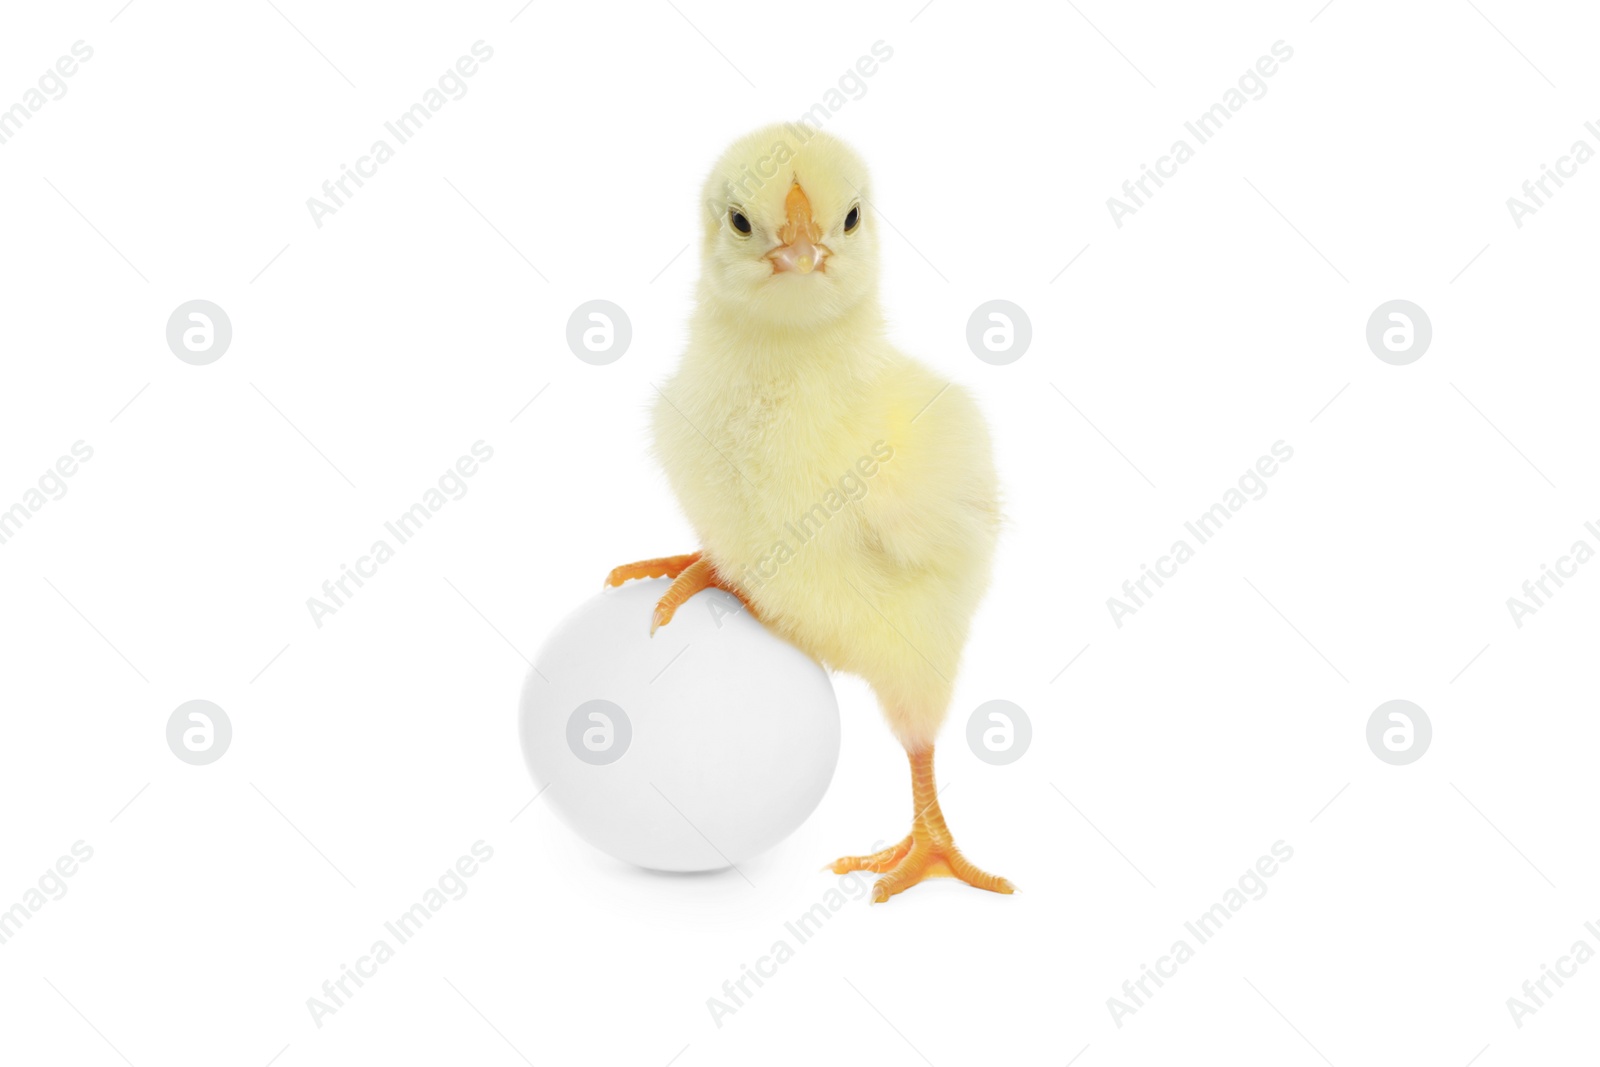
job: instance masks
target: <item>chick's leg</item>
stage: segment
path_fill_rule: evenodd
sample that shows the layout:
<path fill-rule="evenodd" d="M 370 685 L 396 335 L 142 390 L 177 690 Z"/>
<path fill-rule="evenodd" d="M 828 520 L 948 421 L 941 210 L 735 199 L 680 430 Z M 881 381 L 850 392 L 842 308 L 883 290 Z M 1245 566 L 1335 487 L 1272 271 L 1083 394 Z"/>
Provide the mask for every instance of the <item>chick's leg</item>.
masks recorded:
<path fill-rule="evenodd" d="M 738 589 L 721 577 L 709 561 L 698 557 L 676 575 L 672 584 L 658 602 L 652 617 L 651 633 L 670 622 L 676 610 L 697 593 L 707 588 L 718 588 L 733 593 L 754 614 L 753 608 Z"/>
<path fill-rule="evenodd" d="M 701 558 L 700 552 L 641 561 L 617 567 L 610 572 L 605 583 L 608 587 L 619 586 L 631 579 L 666 577 L 675 579 L 686 569 Z"/>
<path fill-rule="evenodd" d="M 931 747 L 909 752 L 912 774 L 914 813 L 911 834 L 896 846 L 867 856 L 843 857 L 834 862 L 831 869 L 839 875 L 857 870 L 869 870 L 885 874 L 874 884 L 873 901 L 879 903 L 929 877 L 955 877 L 977 888 L 1007 894 L 1014 893 L 1014 886 L 1005 879 L 986 873 L 967 860 L 954 843 L 939 806 L 933 768 L 933 751 Z"/>

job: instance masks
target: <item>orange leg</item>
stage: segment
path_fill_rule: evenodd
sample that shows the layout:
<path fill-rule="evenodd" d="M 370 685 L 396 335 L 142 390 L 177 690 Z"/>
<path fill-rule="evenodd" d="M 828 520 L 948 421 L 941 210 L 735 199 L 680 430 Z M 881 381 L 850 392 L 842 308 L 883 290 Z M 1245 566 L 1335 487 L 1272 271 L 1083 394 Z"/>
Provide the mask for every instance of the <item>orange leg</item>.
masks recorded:
<path fill-rule="evenodd" d="M 708 560 L 699 557 L 677 575 L 667 591 L 658 602 L 652 617 L 651 633 L 670 622 L 677 609 L 693 596 L 706 588 L 717 588 L 733 593 L 754 616 L 754 610 L 742 593 L 720 575 Z"/>
<path fill-rule="evenodd" d="M 733 593 L 754 616 L 754 610 L 742 592 L 722 578 L 709 561 L 698 552 L 643 561 L 614 568 L 606 579 L 607 587 L 620 586 L 629 579 L 667 577 L 674 581 L 659 601 L 653 614 L 651 632 L 668 623 L 677 609 L 691 597 L 706 588 L 718 588 Z"/>
<path fill-rule="evenodd" d="M 700 559 L 701 553 L 693 553 L 646 560 L 614 568 L 609 574 L 605 584 L 611 587 L 622 585 L 627 580 L 644 578 L 667 577 L 676 579 L 685 569 Z"/>
<path fill-rule="evenodd" d="M 912 772 L 914 814 L 911 834 L 897 845 L 870 855 L 843 857 L 833 862 L 831 868 L 837 875 L 864 869 L 884 874 L 874 885 L 873 902 L 881 903 L 928 877 L 955 877 L 977 888 L 1005 894 L 1013 893 L 1015 888 L 1009 881 L 987 873 L 973 865 L 957 848 L 939 807 L 933 769 L 933 751 L 931 747 L 909 754 Z"/>
<path fill-rule="evenodd" d="M 659 600 L 652 616 L 651 633 L 671 620 L 676 610 L 692 596 L 714 584 L 714 570 L 708 560 L 698 559 L 677 575 L 665 594 Z"/>

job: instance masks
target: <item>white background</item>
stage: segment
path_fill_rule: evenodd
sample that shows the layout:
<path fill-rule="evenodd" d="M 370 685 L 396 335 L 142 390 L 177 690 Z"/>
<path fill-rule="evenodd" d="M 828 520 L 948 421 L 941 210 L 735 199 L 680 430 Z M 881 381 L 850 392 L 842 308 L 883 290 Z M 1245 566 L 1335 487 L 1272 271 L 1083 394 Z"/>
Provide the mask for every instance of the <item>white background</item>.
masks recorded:
<path fill-rule="evenodd" d="M 0 393 L 0 507 L 13 504 L 79 439 L 95 456 L 0 552 L 4 703 L 0 908 L 14 904 L 79 839 L 95 854 L 0 952 L 0 1060 L 68 1064 L 605 1063 L 974 1063 L 1538 1064 L 1593 1055 L 1600 962 L 1588 964 L 1518 1029 L 1505 1003 L 1600 920 L 1593 649 L 1600 566 L 1590 565 L 1518 629 L 1504 603 L 1597 520 L 1594 307 L 1599 161 L 1588 165 L 1519 230 L 1504 203 L 1600 118 L 1595 13 L 1583 5 L 1347 0 L 1209 5 L 859 4 L 347 4 L 106 1 L 10 8 L 0 40 L 0 106 L 10 106 L 78 39 L 95 55 L 0 151 L 5 387 Z M 644 409 L 681 350 L 697 267 L 698 185 L 735 134 L 806 111 L 879 39 L 894 55 L 828 123 L 871 163 L 884 219 L 884 302 L 897 343 L 976 392 L 993 425 L 1010 520 L 939 750 L 946 813 L 971 858 L 1023 888 L 1007 898 L 935 881 L 876 908 L 854 901 L 719 1029 L 705 1004 L 838 881 L 818 864 L 905 832 L 905 759 L 859 680 L 839 677 L 844 749 L 831 792 L 803 829 L 736 875 L 650 876 L 595 853 L 536 802 L 515 739 L 522 657 L 619 562 L 696 547 L 646 449 Z M 480 438 L 495 455 L 416 540 L 319 630 L 304 604 Z M 319 1029 L 305 1003 L 480 838 L 495 854 L 428 928 Z M 1104 604 L 1280 439 L 1295 457 L 1142 611 L 1116 628 Z M 1254 99 L 1120 230 L 1105 204 L 1280 39 L 1295 52 Z M 1138 1013 L 1114 1025 L 1107 1003 L 1280 839 L 1295 858 Z M 320 230 L 304 205 L 481 38 L 495 56 Z M 961 736 L 971 708 L 1003 697 L 1032 716 L 1033 748 L 1010 767 L 980 763 Z M 589 367 L 565 348 L 566 316 L 597 296 L 627 309 L 635 338 L 618 363 Z M 1033 347 L 1009 367 L 980 363 L 963 338 L 971 309 L 997 296 L 1027 309 Z M 226 708 L 235 737 L 219 763 L 191 768 L 166 748 L 167 716 L 196 697 Z M 1366 748 L 1368 715 L 1394 697 L 1426 708 L 1435 739 L 1418 763 L 1389 767 Z M 1427 310 L 1435 339 L 1414 365 L 1380 363 L 1363 339 L 1372 309 L 1400 297 Z M 195 297 L 226 309 L 235 338 L 214 365 L 188 366 L 165 346 L 168 314 Z"/>

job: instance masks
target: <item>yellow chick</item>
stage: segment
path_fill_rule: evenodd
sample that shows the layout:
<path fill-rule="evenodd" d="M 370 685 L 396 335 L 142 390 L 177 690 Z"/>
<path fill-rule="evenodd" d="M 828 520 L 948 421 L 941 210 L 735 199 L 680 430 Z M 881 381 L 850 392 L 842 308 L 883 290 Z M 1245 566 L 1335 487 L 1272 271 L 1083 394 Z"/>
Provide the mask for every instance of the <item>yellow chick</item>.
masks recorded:
<path fill-rule="evenodd" d="M 851 149 L 825 132 L 775 125 L 734 142 L 706 180 L 701 273 L 687 351 L 676 374 L 658 392 L 652 419 L 656 452 L 701 543 L 701 551 L 618 567 L 606 579 L 611 586 L 641 576 L 675 579 L 655 610 L 652 632 L 692 595 L 711 586 L 734 592 L 767 627 L 831 668 L 860 675 L 870 683 L 911 762 L 913 800 L 912 831 L 896 845 L 875 854 L 838 858 L 832 870 L 880 872 L 872 899 L 880 903 L 929 876 L 953 876 L 979 888 L 1011 894 L 1012 883 L 978 869 L 957 850 L 939 807 L 933 769 L 934 740 L 945 718 L 971 618 L 987 586 L 1001 517 L 987 426 L 969 395 L 897 350 L 887 340 L 878 298 L 879 237 L 865 165 Z"/>

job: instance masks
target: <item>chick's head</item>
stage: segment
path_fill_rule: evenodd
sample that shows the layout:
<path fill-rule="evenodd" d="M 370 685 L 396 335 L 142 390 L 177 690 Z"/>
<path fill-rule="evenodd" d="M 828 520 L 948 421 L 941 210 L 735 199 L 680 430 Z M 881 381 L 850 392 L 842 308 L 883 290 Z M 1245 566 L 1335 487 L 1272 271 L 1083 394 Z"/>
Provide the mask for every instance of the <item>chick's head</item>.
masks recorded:
<path fill-rule="evenodd" d="M 847 145 L 828 134 L 793 125 L 777 125 L 753 132 L 734 143 L 714 167 L 704 186 L 705 219 L 702 264 L 702 292 L 737 314 L 788 327 L 819 325 L 840 317 L 876 295 L 878 259 L 876 224 L 869 210 L 869 188 L 865 165 Z"/>

